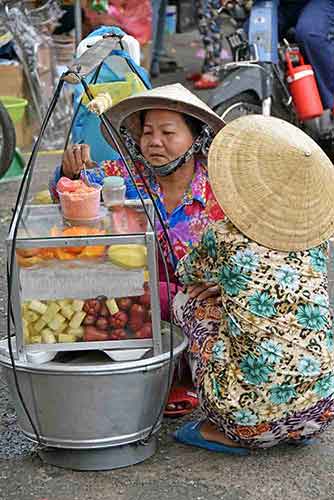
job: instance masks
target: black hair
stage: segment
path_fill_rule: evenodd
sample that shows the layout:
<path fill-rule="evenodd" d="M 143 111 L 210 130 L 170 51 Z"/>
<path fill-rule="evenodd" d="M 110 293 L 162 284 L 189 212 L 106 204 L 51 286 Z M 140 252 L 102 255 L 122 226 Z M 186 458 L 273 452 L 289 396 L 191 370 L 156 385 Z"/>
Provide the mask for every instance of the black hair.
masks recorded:
<path fill-rule="evenodd" d="M 203 122 L 202 122 L 196 118 L 187 114 L 183 113 L 180 112 L 194 139 L 198 137 L 198 136 L 201 132 L 203 124 Z M 141 128 L 145 127 L 144 126 L 145 119 L 146 115 L 149 110 L 144 110 L 140 112 L 140 120 Z"/>

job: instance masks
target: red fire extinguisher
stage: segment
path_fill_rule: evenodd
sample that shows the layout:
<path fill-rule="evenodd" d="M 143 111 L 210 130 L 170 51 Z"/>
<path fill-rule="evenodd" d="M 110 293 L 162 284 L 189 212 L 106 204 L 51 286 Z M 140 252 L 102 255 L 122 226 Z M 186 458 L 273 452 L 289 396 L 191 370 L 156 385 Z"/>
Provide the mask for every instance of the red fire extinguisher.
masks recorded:
<path fill-rule="evenodd" d="M 323 107 L 313 69 L 311 65 L 306 65 L 304 61 L 303 57 L 298 49 L 294 50 L 288 49 L 285 54 L 285 58 L 287 66 L 287 80 L 289 88 L 298 117 L 300 121 L 303 121 L 318 117 L 323 113 Z M 295 60 L 297 57 L 297 65 L 294 65 L 292 59 L 292 55 Z"/>

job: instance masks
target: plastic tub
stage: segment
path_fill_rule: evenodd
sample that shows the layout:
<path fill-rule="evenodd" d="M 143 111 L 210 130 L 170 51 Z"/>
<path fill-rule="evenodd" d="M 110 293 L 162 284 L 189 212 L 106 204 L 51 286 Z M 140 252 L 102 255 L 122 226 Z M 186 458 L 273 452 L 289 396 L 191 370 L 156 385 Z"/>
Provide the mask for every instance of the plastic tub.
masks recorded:
<path fill-rule="evenodd" d="M 0 96 L 0 99 L 3 104 L 8 112 L 14 124 L 15 124 L 21 121 L 23 117 L 25 110 L 26 106 L 28 105 L 28 101 L 25 99 L 16 97 L 4 96 Z"/>
<path fill-rule="evenodd" d="M 67 192 L 62 193 L 58 191 L 61 208 L 64 218 L 74 221 L 77 220 L 90 220 L 98 218 L 100 214 L 100 206 L 101 186 L 94 186 L 94 191 L 88 192 L 82 192 L 78 193 L 72 192 L 71 193 Z"/>
<path fill-rule="evenodd" d="M 123 177 L 111 176 L 105 178 L 102 190 L 103 198 L 105 206 L 108 207 L 123 206 L 125 201 L 126 186 Z"/>

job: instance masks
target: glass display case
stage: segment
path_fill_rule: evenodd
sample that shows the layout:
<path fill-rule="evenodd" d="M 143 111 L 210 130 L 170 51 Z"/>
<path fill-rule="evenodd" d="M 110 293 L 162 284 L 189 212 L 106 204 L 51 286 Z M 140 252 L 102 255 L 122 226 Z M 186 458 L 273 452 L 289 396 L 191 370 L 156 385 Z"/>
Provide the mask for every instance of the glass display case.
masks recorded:
<path fill-rule="evenodd" d="M 101 206 L 101 215 L 97 220 L 73 225 L 64 220 L 59 205 L 26 206 L 19 225 L 16 239 L 11 301 L 16 338 L 16 353 L 18 358 L 23 358 L 28 351 L 60 351 L 100 349 L 110 353 L 111 358 L 117 360 L 138 358 L 153 350 L 153 356 L 161 353 L 160 311 L 155 236 L 143 207 L 139 201 L 127 201 L 124 206 L 108 210 Z M 145 201 L 145 207 L 150 218 L 154 221 L 154 211 L 151 202 Z M 7 252 L 10 260 L 13 237 L 12 231 L 7 240 Z"/>

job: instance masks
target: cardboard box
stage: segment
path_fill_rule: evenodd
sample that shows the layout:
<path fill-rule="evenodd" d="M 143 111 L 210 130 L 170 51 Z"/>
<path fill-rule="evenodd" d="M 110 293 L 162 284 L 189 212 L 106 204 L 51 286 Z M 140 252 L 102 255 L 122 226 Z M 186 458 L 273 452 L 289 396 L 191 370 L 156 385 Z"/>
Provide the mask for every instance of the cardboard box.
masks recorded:
<path fill-rule="evenodd" d="M 26 150 L 31 150 L 32 142 L 33 144 L 34 136 L 38 136 L 38 127 L 36 121 L 34 124 L 31 120 L 27 111 L 26 111 L 23 118 L 20 123 L 15 125 L 16 137 L 16 146 L 21 149 Z"/>
<path fill-rule="evenodd" d="M 9 65 L 0 65 L 0 96 L 26 97 L 27 93 L 27 90 L 22 66 L 19 64 L 13 64 Z"/>

